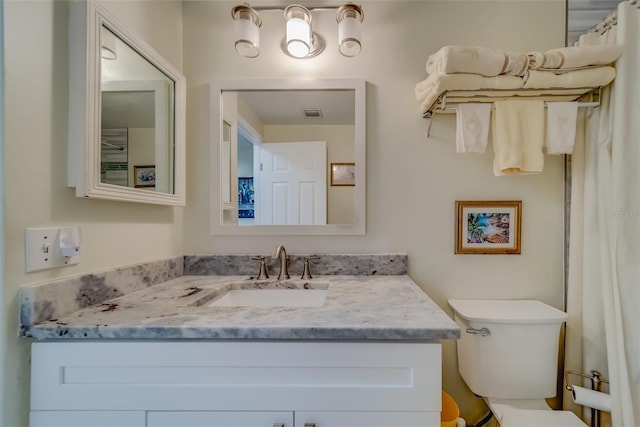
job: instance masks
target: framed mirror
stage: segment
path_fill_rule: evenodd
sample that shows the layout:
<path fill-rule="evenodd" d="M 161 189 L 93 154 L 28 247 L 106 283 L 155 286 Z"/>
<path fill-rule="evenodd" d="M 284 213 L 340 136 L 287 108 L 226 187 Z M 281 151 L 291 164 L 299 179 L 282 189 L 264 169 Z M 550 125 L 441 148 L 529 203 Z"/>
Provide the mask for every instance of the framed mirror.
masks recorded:
<path fill-rule="evenodd" d="M 69 2 L 70 18 L 69 43 L 70 105 L 68 159 L 68 185 L 76 188 L 76 196 L 124 201 L 181 206 L 185 205 L 185 139 L 186 81 L 183 75 L 143 40 L 129 30 L 95 0 Z"/>
<path fill-rule="evenodd" d="M 211 233 L 216 235 L 365 235 L 366 158 L 366 81 L 358 79 L 249 79 L 215 81 L 211 86 Z M 348 164 L 353 177 L 349 185 L 334 185 L 331 180 L 331 171 L 334 164 Z"/>

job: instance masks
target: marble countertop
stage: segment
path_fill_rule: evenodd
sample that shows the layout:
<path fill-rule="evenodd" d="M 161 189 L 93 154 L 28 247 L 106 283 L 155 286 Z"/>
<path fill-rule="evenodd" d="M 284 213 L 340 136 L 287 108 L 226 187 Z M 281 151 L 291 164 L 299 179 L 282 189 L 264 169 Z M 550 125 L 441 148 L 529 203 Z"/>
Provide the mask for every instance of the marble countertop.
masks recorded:
<path fill-rule="evenodd" d="M 406 275 L 343 276 L 337 275 L 318 276 L 308 281 L 296 279 L 286 282 L 286 287 L 322 288 L 328 286 L 324 304 L 319 307 L 209 307 L 208 305 L 227 290 L 231 283 L 247 283 L 254 287 L 256 282 L 248 276 L 187 276 L 175 278 L 162 283 L 78 310 L 70 314 L 33 325 L 23 326 L 22 336 L 44 339 L 266 339 L 283 340 L 298 339 L 321 340 L 404 340 L 435 341 L 460 338 L 460 330 L 452 319 L 445 313 Z M 277 286 L 274 279 L 268 279 L 257 286 Z"/>

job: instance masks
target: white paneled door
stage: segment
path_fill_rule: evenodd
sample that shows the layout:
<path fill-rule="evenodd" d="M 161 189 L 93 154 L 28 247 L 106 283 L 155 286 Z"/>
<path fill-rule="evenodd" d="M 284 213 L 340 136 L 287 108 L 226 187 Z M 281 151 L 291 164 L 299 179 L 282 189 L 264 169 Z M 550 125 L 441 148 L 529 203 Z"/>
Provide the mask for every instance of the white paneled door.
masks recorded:
<path fill-rule="evenodd" d="M 326 198 L 327 188 L 326 177 L 327 163 L 326 141 L 307 142 L 267 143 L 256 146 L 254 154 L 254 186 L 259 189 L 255 196 L 255 216 L 257 224 L 282 225 L 326 225 Z"/>

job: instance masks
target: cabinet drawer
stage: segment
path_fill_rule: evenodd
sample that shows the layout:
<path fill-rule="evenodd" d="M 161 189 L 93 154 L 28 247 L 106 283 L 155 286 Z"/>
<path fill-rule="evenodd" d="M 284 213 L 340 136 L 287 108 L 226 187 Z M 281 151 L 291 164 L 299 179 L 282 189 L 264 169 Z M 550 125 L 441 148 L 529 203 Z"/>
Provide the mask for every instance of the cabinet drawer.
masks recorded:
<path fill-rule="evenodd" d="M 242 412 L 218 411 L 216 412 L 149 412 L 147 427 L 269 427 L 282 425 L 284 427 L 293 427 L 293 412 Z"/>
<path fill-rule="evenodd" d="M 145 427 L 146 423 L 146 413 L 143 411 L 30 411 L 30 427 L 131 427 Z"/>
<path fill-rule="evenodd" d="M 314 412 L 307 412 L 295 411 L 295 427 L 305 427 L 312 424 L 316 427 L 440 427 L 440 412 L 430 412 Z"/>
<path fill-rule="evenodd" d="M 42 342 L 32 344 L 32 410 L 190 410 L 267 411 L 283 409 L 318 411 L 440 411 L 441 383 L 441 347 L 436 343 L 250 342 L 205 342 L 201 341 L 173 342 Z"/>

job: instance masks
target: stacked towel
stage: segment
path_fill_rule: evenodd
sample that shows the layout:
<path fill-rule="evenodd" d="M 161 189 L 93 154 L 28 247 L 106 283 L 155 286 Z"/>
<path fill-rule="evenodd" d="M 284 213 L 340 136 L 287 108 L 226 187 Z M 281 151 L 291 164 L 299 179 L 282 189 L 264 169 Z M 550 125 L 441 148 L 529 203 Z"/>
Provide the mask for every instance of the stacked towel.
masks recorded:
<path fill-rule="evenodd" d="M 547 154 L 571 154 L 575 141 L 577 118 L 578 106 L 578 102 L 549 102 L 547 105 L 547 120 L 545 145 Z"/>
<path fill-rule="evenodd" d="M 558 72 L 562 72 L 609 65 L 616 61 L 622 52 L 622 46 L 616 45 L 594 45 L 592 46 L 568 47 L 554 49 L 544 52 L 541 57 L 536 53 L 529 53 L 536 57 L 536 61 L 530 64 L 530 69 L 555 70 Z"/>
<path fill-rule="evenodd" d="M 537 100 L 504 100 L 495 102 L 495 111 L 493 117 L 493 122 L 494 172 L 496 176 L 511 174 L 534 174 L 543 172 L 544 160 L 542 150 L 544 139 L 544 102 Z"/>
<path fill-rule="evenodd" d="M 528 68 L 528 58 L 526 54 L 514 54 L 506 53 L 496 49 L 481 47 L 455 46 L 446 46 L 441 48 L 438 52 L 429 56 L 426 65 L 426 70 L 428 74 L 439 73 L 451 74 L 456 73 L 466 73 L 479 74 L 486 77 L 493 77 L 504 74 L 518 76 L 522 76 Z"/>
<path fill-rule="evenodd" d="M 529 70 L 524 80 L 523 88 L 530 89 L 561 88 L 584 88 L 605 86 L 613 81 L 616 75 L 615 68 L 606 66 L 599 66 L 601 67 L 583 69 L 570 71 L 560 74 L 551 71 Z"/>
<path fill-rule="evenodd" d="M 458 105 L 457 110 L 457 122 L 456 145 L 458 153 L 484 153 L 488 140 L 488 135 L 491 111 L 491 104 L 470 103 Z"/>
<path fill-rule="evenodd" d="M 544 96 L 547 89 L 569 89 L 581 93 L 610 84 L 615 78 L 615 69 L 611 66 L 621 54 L 622 46 L 592 45 L 554 49 L 544 52 L 535 51 L 524 54 L 503 52 L 499 50 L 481 47 L 445 46 L 428 57 L 426 65 L 428 77 L 415 85 L 415 94 L 424 117 L 430 116 L 439 98 L 446 92 L 473 91 L 479 98 L 484 94 L 496 98 L 495 91 L 500 90 L 500 98 L 515 97 L 520 89 L 530 89 L 526 94 L 534 96 Z M 459 153 L 484 153 L 487 142 L 489 122 L 493 125 L 494 167 L 495 175 L 542 173 L 544 164 L 543 145 L 548 154 L 566 154 L 572 152 L 575 139 L 577 112 L 577 103 L 550 103 L 547 113 L 547 126 L 545 135 L 545 108 L 543 100 L 511 99 L 494 102 L 495 111 L 491 120 L 491 104 L 459 104 L 457 108 L 456 134 L 456 146 Z"/>
<path fill-rule="evenodd" d="M 522 87 L 524 82 L 522 78 L 514 76 L 505 76 L 487 77 L 477 74 L 456 74 L 434 73 L 426 79 L 415 86 L 415 94 L 416 98 L 420 103 L 420 108 L 423 113 L 430 110 L 440 95 L 446 91 L 453 90 L 507 89 L 518 89 Z"/>

